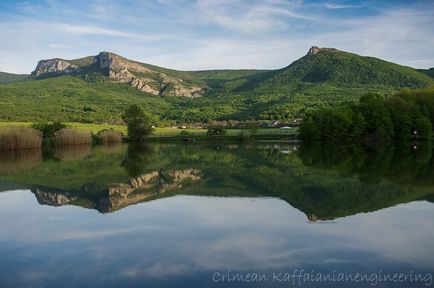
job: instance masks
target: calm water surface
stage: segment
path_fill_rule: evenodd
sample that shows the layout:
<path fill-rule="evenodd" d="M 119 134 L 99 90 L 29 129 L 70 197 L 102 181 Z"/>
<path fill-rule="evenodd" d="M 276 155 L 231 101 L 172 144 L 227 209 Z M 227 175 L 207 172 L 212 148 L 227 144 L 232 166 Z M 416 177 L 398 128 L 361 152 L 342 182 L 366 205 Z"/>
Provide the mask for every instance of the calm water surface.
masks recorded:
<path fill-rule="evenodd" d="M 277 143 L 237 144 L 150 144 L 145 146 L 67 147 L 44 151 L 25 151 L 0 154 L 0 287 L 320 287 L 433 287 L 434 259 L 434 160 L 431 145 L 409 145 L 374 149 Z M 387 274 L 392 277 L 396 278 L 383 281 Z"/>

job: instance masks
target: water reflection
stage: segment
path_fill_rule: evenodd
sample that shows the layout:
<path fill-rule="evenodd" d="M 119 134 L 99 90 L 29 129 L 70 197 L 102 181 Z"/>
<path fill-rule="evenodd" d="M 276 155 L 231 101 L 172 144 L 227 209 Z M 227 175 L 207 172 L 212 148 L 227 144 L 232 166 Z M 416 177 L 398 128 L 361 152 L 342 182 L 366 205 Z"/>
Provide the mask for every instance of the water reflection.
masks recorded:
<path fill-rule="evenodd" d="M 93 148 L 85 145 L 58 148 L 45 153 L 43 162 L 40 153 L 28 152 L 18 156 L 14 154 L 2 157 L 8 159 L 0 173 L 1 190 L 8 190 L 8 186 L 32 190 L 40 204 L 59 206 L 67 204 L 95 209 L 103 213 L 116 211 L 132 204 L 180 194 L 189 195 L 236 197 L 278 197 L 306 214 L 307 218 L 312 221 L 334 219 L 363 212 L 368 212 L 412 201 L 433 199 L 434 171 L 431 145 L 420 145 L 415 148 L 413 144 L 394 147 L 366 148 L 355 146 L 340 147 L 323 145 L 319 143 L 298 145 L 294 144 L 276 144 L 272 143 L 243 145 L 206 144 L 163 144 L 98 146 Z"/>
<path fill-rule="evenodd" d="M 214 272 L 256 272 L 265 274 L 292 272 L 296 269 L 326 273 L 336 271 L 348 273 L 401 272 L 430 273 L 434 271 L 433 220 L 433 157 L 431 145 L 413 146 L 367 148 L 352 146 L 341 147 L 312 144 L 267 143 L 235 144 L 191 143 L 163 144 L 71 147 L 58 150 L 1 155 L 0 184 L 0 240 L 0 286 L 11 287 L 182 287 L 289 287 L 289 283 L 268 282 L 264 283 L 212 282 Z M 380 283 L 376 287 L 426 287 L 425 283 Z M 299 287 L 349 287 L 333 283 L 305 283 Z M 350 287 L 370 287 L 365 283 L 351 283 Z"/>
<path fill-rule="evenodd" d="M 0 174 L 13 173 L 17 172 L 31 169 L 41 164 L 42 158 L 42 151 L 39 149 L 28 149 L 24 150 L 0 151 Z"/>

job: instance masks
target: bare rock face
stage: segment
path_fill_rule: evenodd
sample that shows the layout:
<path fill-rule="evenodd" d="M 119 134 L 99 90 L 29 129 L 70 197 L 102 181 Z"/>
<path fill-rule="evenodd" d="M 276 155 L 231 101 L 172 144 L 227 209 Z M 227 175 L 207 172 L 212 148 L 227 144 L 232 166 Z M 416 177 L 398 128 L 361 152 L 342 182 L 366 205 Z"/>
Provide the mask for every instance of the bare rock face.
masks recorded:
<path fill-rule="evenodd" d="M 100 52 L 99 55 L 95 56 L 93 60 L 93 63 L 96 63 L 102 69 L 110 69 L 111 65 L 111 64 L 113 60 L 108 52 Z"/>
<path fill-rule="evenodd" d="M 312 46 L 309 50 L 307 54 L 308 55 L 313 55 L 317 54 L 322 51 L 337 51 L 337 49 L 333 48 L 320 48 L 316 46 Z"/>
<path fill-rule="evenodd" d="M 137 62 L 129 60 L 112 53 L 106 52 L 102 52 L 94 58 L 93 63 L 99 66 L 100 69 L 108 70 L 108 75 L 111 80 L 121 83 L 125 83 L 133 87 L 150 94 L 160 96 L 181 96 L 193 98 L 202 96 L 203 90 L 201 87 L 187 86 L 182 83 L 182 80 L 165 74 L 149 68 Z"/>
<path fill-rule="evenodd" d="M 35 70 L 31 74 L 37 77 L 49 75 L 74 74 L 86 73 L 88 67 L 92 66 L 93 71 L 97 68 L 100 73 L 104 73 L 112 82 L 123 83 L 142 91 L 150 94 L 163 97 L 168 96 L 179 96 L 192 98 L 196 98 L 202 96 L 204 91 L 204 87 L 199 87 L 183 82 L 183 80 L 169 75 L 152 66 L 129 60 L 118 55 L 108 52 L 101 52 L 86 64 L 78 64 L 82 66 L 80 67 L 74 64 L 81 60 L 82 62 L 85 58 L 73 60 L 65 60 L 57 58 L 48 60 L 40 60 Z"/>
<path fill-rule="evenodd" d="M 57 59 L 42 60 L 38 62 L 36 69 L 32 73 L 32 75 L 34 75 L 38 77 L 47 74 L 75 74 L 80 72 L 80 68 L 78 66 L 68 62 L 68 61 L 56 58 Z"/>
<path fill-rule="evenodd" d="M 309 55 L 314 55 L 318 53 L 318 51 L 319 53 L 321 49 L 319 47 L 313 46 L 309 49 L 308 54 Z"/>

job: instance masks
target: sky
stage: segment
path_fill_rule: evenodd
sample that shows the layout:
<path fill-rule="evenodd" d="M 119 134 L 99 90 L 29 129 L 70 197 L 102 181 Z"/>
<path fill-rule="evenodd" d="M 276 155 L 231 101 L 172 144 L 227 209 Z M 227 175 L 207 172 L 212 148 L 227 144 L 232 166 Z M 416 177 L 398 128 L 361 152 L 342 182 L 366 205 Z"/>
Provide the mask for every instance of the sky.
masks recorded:
<path fill-rule="evenodd" d="M 0 71 L 15 73 L 31 73 L 40 59 L 60 58 L 71 59 L 97 54 L 102 51 L 109 51 L 137 61 L 180 70 L 231 69 L 242 68 L 272 69 L 284 67 L 306 54 L 310 46 L 330 47 L 363 55 L 376 57 L 416 68 L 434 68 L 434 1 L 408 0 L 361 1 L 353 0 L 329 0 L 325 1 L 309 0 L 135 0 L 125 1 L 103 0 L 44 0 L 26 1 L 0 0 Z"/>

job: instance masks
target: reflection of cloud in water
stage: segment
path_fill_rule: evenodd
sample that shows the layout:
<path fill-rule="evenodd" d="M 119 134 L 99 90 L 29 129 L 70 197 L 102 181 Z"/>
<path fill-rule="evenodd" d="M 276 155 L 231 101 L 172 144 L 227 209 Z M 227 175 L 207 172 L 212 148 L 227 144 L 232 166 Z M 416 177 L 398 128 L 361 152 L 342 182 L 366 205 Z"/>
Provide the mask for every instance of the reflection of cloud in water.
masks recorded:
<path fill-rule="evenodd" d="M 90 283 L 96 283 L 124 279 L 143 279 L 147 277 L 176 277 L 201 271 L 226 270 L 260 270 L 297 268 L 315 265 L 322 267 L 346 267 L 353 264 L 372 269 L 383 268 L 394 263 L 411 266 L 416 270 L 420 268 L 433 269 L 434 248 L 431 243 L 434 236 L 434 232 L 430 222 L 434 215 L 434 209 L 419 209 L 433 205 L 423 202 L 402 205 L 368 214 L 360 214 L 338 220 L 334 225 L 310 225 L 303 214 L 283 201 L 271 198 L 227 198 L 179 196 L 128 207 L 114 214 L 102 215 L 94 211 L 73 207 L 56 208 L 38 205 L 29 193 L 11 193 L 0 194 L 0 218 L 7 212 L 11 223 L 0 222 L 0 230 L 10 232 L 0 234 L 0 241 L 16 247 L 13 261 L 37 261 L 38 267 L 43 267 L 55 278 L 69 277 L 66 271 L 74 270 L 74 275 Z M 0 247 L 0 253 L 5 256 L 0 261 L 1 268 L 11 263 L 6 251 Z M 19 205 L 10 206 L 6 204 L 12 198 L 20 198 Z M 48 251 L 56 251 L 56 257 L 44 260 Z M 18 263 L 13 273 L 18 273 L 22 269 Z M 52 217 L 58 217 L 59 221 L 46 221 Z"/>

